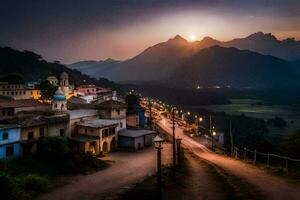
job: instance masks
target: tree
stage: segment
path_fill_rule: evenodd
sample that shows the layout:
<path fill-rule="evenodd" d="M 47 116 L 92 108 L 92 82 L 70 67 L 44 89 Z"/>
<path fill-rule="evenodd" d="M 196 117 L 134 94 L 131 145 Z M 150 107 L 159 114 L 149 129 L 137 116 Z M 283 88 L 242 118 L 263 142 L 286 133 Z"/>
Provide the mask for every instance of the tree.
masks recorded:
<path fill-rule="evenodd" d="M 15 73 L 10 73 L 12 74 L 8 74 L 0 77 L 0 82 L 8 82 L 10 84 L 24 84 L 25 82 L 23 76 L 19 74 Z"/>
<path fill-rule="evenodd" d="M 53 96 L 58 88 L 58 87 L 51 84 L 48 80 L 43 80 L 45 81 L 41 81 L 38 87 L 41 91 L 41 95 L 43 100 L 51 100 Z"/>
<path fill-rule="evenodd" d="M 139 96 L 132 94 L 128 95 L 126 97 L 126 102 L 128 106 L 128 110 L 132 110 L 136 107 L 139 107 L 140 105 L 140 100 Z"/>

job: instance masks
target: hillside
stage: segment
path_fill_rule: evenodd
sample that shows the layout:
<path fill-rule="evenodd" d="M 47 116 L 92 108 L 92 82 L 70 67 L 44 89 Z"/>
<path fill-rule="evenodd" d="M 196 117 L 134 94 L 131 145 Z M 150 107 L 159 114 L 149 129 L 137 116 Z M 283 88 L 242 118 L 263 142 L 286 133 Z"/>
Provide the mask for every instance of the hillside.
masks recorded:
<path fill-rule="evenodd" d="M 257 32 L 247 37 L 224 42 L 216 40 L 210 37 L 204 37 L 201 41 L 189 42 L 180 36 L 178 35 L 165 42 L 160 43 L 148 48 L 135 57 L 125 61 L 87 61 L 79 62 L 69 65 L 70 68 L 75 68 L 84 73 L 94 77 L 105 77 L 117 81 L 159 81 L 167 79 L 173 71 L 200 50 L 206 48 L 216 45 L 227 47 L 235 47 L 239 49 L 246 49 L 266 55 L 272 55 L 276 57 L 294 61 L 300 58 L 300 42 L 293 39 L 279 40 L 271 34 L 265 34 L 261 32 Z"/>
<path fill-rule="evenodd" d="M 107 60 L 93 61 L 94 60 L 86 61 L 82 61 L 78 62 L 68 65 L 69 68 L 78 70 L 79 71 L 83 72 L 88 75 L 92 77 L 108 77 L 110 72 L 116 64 L 120 63 L 121 61 L 110 59 L 105 59 Z"/>
<path fill-rule="evenodd" d="M 290 63 L 284 60 L 272 56 L 268 56 L 247 50 L 241 50 L 234 48 L 228 48 L 217 46 L 212 47 L 201 50 L 193 56 L 186 62 L 175 70 L 175 72 L 169 77 L 169 82 L 174 82 L 174 84 L 182 86 L 194 86 L 198 85 L 207 86 L 217 86 L 250 87 L 259 87 L 263 88 L 292 86 L 299 85 L 299 77 Z"/>
<path fill-rule="evenodd" d="M 19 74 L 23 76 L 25 80 L 29 80 L 36 81 L 40 80 L 45 79 L 49 76 L 52 75 L 59 77 L 62 72 L 66 71 L 69 75 L 71 82 L 76 85 L 83 84 L 87 84 L 91 83 L 106 86 L 117 87 L 114 83 L 102 78 L 100 79 L 90 78 L 89 76 L 85 75 L 80 72 L 76 70 L 71 69 L 63 65 L 58 62 L 51 63 L 44 60 L 41 56 L 29 51 L 20 51 L 7 47 L 0 47 L 0 74 L 3 75 L 15 73 Z"/>

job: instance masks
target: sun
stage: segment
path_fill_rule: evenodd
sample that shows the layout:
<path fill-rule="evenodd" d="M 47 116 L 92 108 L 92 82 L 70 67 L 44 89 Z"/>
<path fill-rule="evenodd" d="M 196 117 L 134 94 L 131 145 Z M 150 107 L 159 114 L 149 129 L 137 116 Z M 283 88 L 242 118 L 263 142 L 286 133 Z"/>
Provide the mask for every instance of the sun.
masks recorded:
<path fill-rule="evenodd" d="M 196 36 L 194 35 L 190 35 L 189 37 L 189 41 L 194 42 L 196 40 Z"/>

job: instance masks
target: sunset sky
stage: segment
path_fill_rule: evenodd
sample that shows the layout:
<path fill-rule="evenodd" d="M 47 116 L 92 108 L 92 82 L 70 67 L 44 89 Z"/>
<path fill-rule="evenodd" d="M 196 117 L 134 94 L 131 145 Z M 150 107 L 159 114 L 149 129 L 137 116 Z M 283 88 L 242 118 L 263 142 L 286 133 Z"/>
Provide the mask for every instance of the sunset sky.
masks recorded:
<path fill-rule="evenodd" d="M 95 0 L 18 0 L 3 0 L 0 7 L 0 45 L 13 47 L 19 49 L 25 49 L 34 51 L 40 54 L 47 60 L 59 60 L 64 63 L 93 59 L 97 60 L 109 58 L 120 59 L 128 59 L 150 46 L 166 40 L 179 34 L 186 38 L 199 40 L 205 36 L 210 36 L 219 40 L 228 40 L 238 37 L 244 37 L 257 31 L 271 32 L 278 38 L 294 37 L 300 41 L 300 0 L 253 0 L 249 1 L 227 0 L 163 0 L 109 0 L 105 1 Z"/>

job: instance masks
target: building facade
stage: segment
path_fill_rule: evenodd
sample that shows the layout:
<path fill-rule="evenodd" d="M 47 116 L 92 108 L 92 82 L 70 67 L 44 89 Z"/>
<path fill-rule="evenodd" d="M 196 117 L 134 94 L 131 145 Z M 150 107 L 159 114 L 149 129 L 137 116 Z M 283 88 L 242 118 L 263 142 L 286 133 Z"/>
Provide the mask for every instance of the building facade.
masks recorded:
<path fill-rule="evenodd" d="M 20 128 L 18 125 L 10 124 L 1 124 L 0 127 L 0 159 L 5 160 L 20 156 L 21 155 L 21 151 L 20 140 L 21 139 Z"/>
<path fill-rule="evenodd" d="M 117 142 L 118 138 L 117 129 L 118 124 L 114 121 L 106 120 L 104 121 L 100 119 L 95 119 L 97 120 L 92 120 L 82 121 L 77 124 L 77 129 L 78 133 L 76 137 L 72 137 L 71 139 L 76 142 L 77 142 L 78 146 L 78 150 L 85 152 L 91 152 L 94 154 L 99 154 L 106 153 L 114 151 L 117 147 Z"/>

